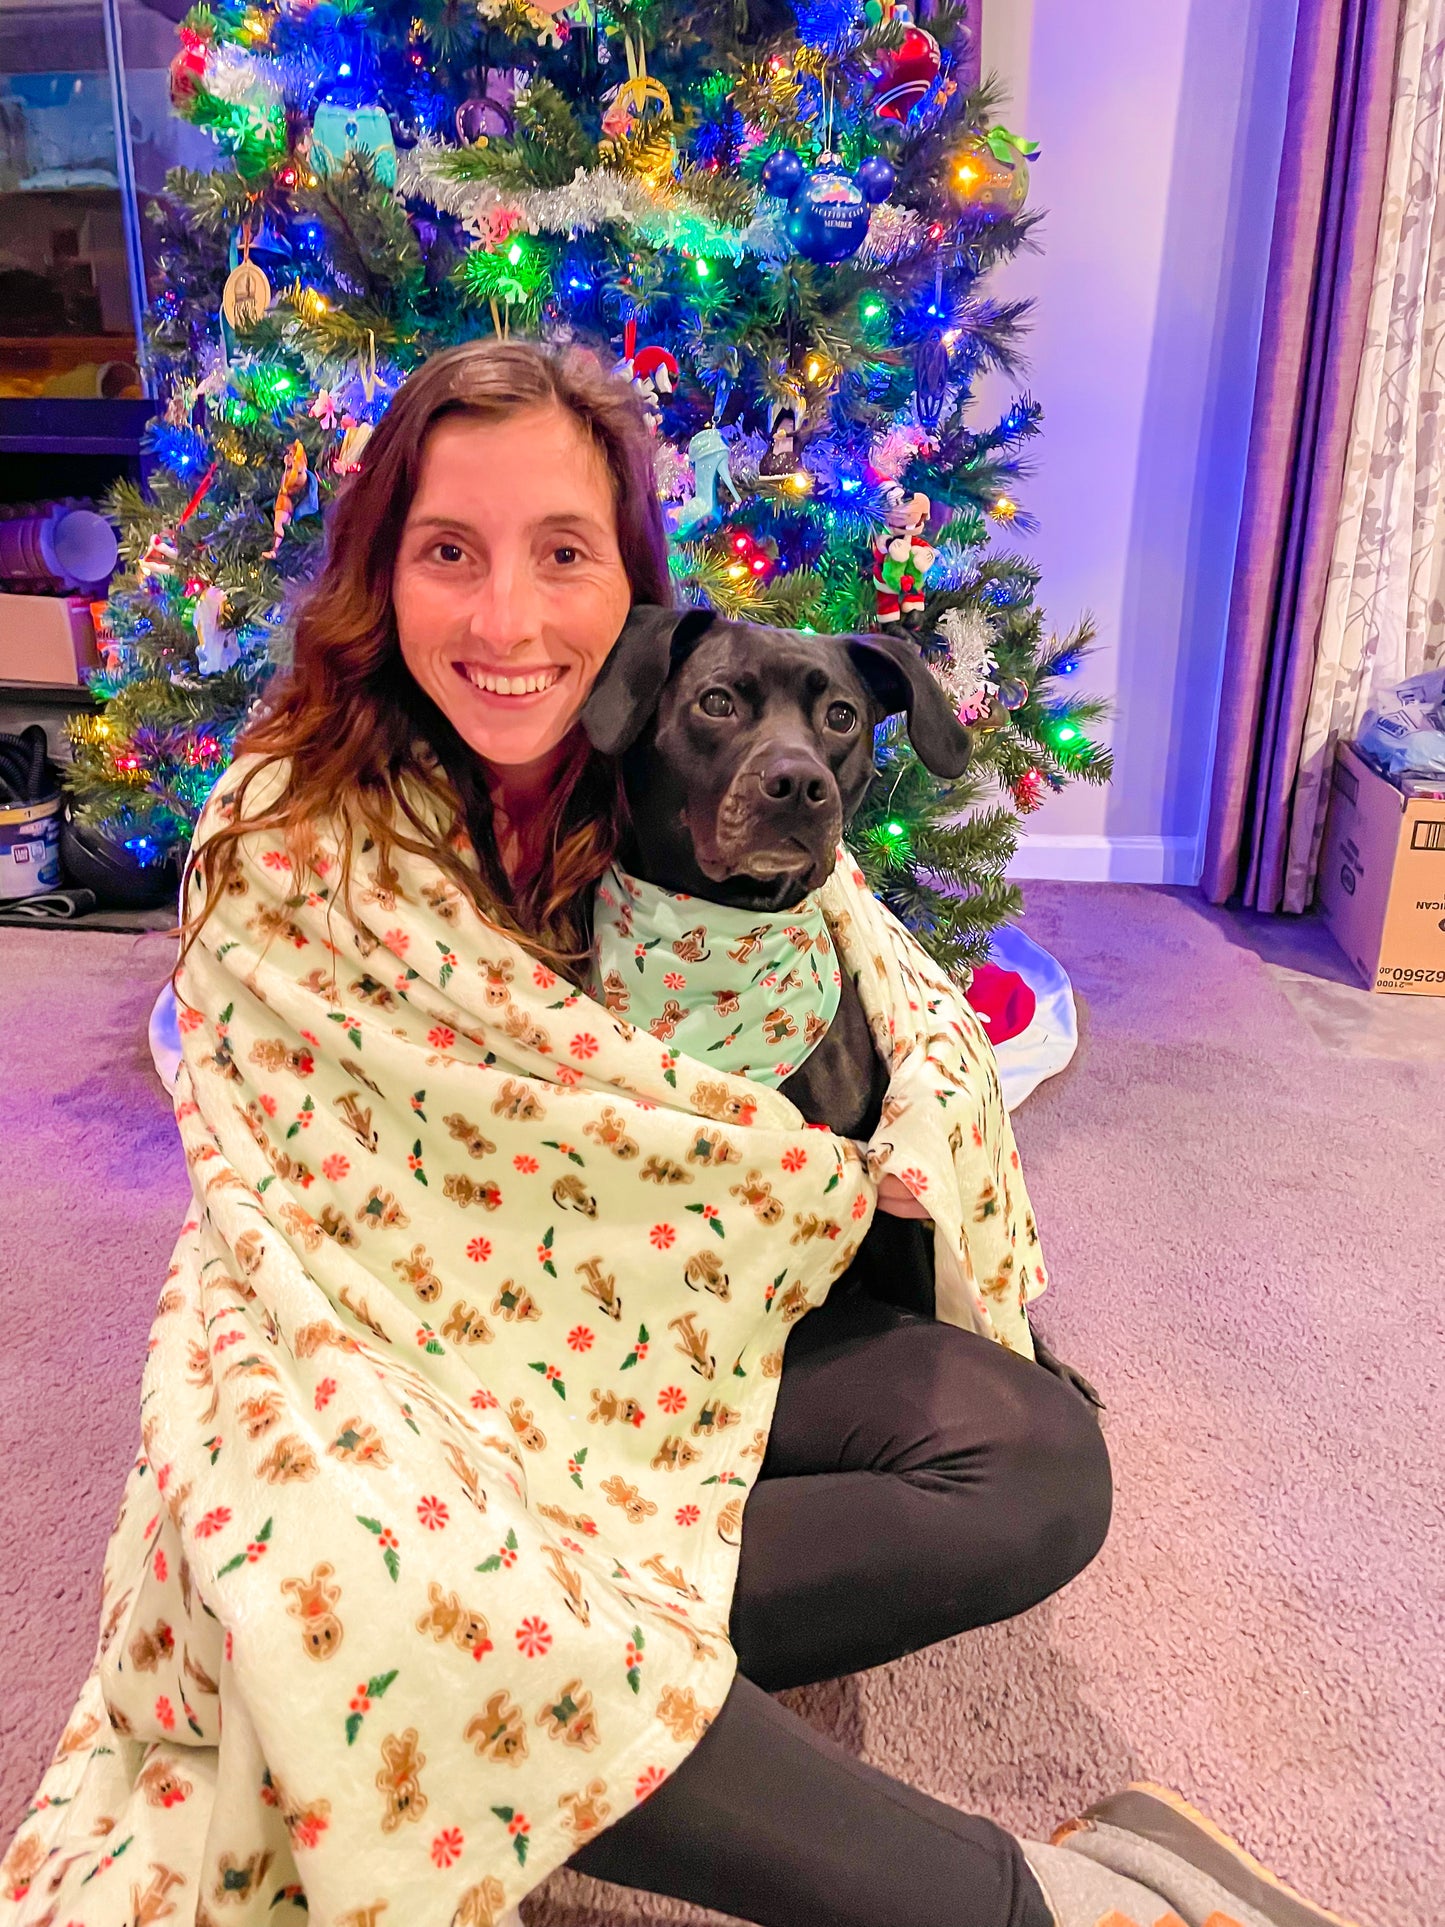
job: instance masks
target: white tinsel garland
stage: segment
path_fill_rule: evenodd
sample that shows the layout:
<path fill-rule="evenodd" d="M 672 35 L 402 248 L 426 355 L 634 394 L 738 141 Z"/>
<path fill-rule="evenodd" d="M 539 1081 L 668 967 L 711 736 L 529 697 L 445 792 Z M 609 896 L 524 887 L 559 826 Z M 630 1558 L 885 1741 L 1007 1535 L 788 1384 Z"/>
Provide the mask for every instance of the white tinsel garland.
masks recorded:
<path fill-rule="evenodd" d="M 994 639 L 992 627 L 980 611 L 954 608 L 948 610 L 938 621 L 936 634 L 948 645 L 948 657 L 940 661 L 930 658 L 930 666 L 966 721 L 981 715 L 998 688 L 996 662 L 992 652 Z"/>
<path fill-rule="evenodd" d="M 480 236 L 488 212 L 503 207 L 519 215 L 522 225 L 530 232 L 574 233 L 609 224 L 627 225 L 651 245 L 689 249 L 698 254 L 738 259 L 746 252 L 783 259 L 790 248 L 776 221 L 770 215 L 755 215 L 745 229 L 718 224 L 706 210 L 677 189 L 661 192 L 641 178 L 604 168 L 579 169 L 570 184 L 554 189 L 518 188 L 488 181 L 467 181 L 450 178 L 447 157 L 458 150 L 424 141 L 399 158 L 398 192 L 421 198 L 460 217 L 470 232 Z"/>

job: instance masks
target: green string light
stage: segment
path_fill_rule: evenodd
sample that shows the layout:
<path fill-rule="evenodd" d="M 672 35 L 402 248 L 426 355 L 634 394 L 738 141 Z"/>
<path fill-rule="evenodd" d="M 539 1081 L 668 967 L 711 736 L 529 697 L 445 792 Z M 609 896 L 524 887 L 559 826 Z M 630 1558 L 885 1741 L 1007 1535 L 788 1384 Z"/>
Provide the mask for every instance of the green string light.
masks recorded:
<path fill-rule="evenodd" d="M 710 276 L 711 270 L 710 264 L 704 257 L 698 257 L 694 264 L 697 277 L 701 280 L 705 280 Z"/>

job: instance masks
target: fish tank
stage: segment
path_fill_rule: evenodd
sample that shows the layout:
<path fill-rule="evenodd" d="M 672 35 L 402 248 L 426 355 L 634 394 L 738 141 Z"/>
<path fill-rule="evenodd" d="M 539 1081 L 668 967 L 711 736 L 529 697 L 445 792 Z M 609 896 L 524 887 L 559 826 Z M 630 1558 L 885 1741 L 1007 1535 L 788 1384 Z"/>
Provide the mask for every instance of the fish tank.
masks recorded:
<path fill-rule="evenodd" d="M 0 399 L 134 400 L 148 391 L 141 317 L 148 298 L 145 204 L 163 186 L 166 169 L 176 163 L 205 168 L 215 164 L 212 144 L 169 114 L 166 73 L 184 0 L 4 0 L 0 7 Z"/>

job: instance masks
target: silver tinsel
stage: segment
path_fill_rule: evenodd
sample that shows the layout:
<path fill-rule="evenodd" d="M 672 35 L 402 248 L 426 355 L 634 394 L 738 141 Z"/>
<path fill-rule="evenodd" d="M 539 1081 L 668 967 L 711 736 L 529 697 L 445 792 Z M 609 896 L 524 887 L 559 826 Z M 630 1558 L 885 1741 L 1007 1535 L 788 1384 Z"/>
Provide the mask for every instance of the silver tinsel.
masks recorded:
<path fill-rule="evenodd" d="M 570 184 L 556 189 L 523 189 L 454 178 L 449 160 L 458 150 L 429 140 L 398 156 L 398 191 L 458 215 L 471 233 L 479 235 L 488 211 L 503 207 L 518 214 L 528 232 L 570 234 L 618 223 L 637 231 L 650 245 L 689 249 L 700 255 L 738 259 L 746 252 L 781 259 L 791 250 L 777 222 L 770 214 L 755 214 L 745 229 L 719 225 L 705 209 L 675 188 L 664 193 L 639 177 L 604 168 L 579 169 Z"/>
<path fill-rule="evenodd" d="M 998 690 L 997 665 L 992 652 L 994 638 L 991 625 L 979 611 L 953 608 L 945 612 L 937 625 L 937 634 L 948 646 L 948 656 L 942 659 L 930 658 L 930 667 L 960 711 L 981 714 Z"/>

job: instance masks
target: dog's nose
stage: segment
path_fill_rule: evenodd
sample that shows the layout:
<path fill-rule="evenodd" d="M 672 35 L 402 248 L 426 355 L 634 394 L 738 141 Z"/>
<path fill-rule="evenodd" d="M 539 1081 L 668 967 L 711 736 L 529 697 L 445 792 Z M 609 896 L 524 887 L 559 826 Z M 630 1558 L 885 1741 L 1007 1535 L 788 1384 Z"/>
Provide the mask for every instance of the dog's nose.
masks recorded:
<path fill-rule="evenodd" d="M 829 804 L 829 782 L 815 760 L 801 757 L 779 757 L 770 760 L 759 772 L 759 780 L 764 794 L 771 802 L 799 807 L 807 811 L 821 810 Z"/>

